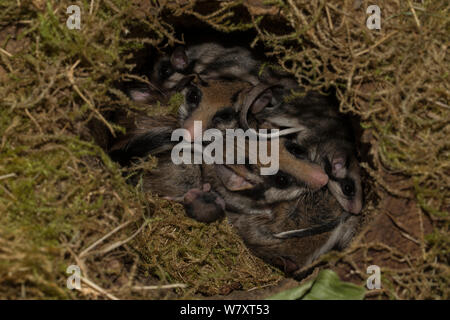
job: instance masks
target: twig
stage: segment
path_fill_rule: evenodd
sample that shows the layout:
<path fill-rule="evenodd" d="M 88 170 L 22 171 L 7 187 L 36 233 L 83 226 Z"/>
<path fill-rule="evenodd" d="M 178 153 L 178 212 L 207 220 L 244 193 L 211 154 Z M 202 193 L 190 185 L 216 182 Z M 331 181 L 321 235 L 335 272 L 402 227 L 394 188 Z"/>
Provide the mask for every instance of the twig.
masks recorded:
<path fill-rule="evenodd" d="M 16 201 L 17 201 L 17 198 L 9 191 L 8 190 L 2 183 L 0 186 L 1 189 L 13 199 Z"/>
<path fill-rule="evenodd" d="M 132 235 L 128 238 L 124 240 L 120 241 L 117 242 L 98 252 L 100 254 L 104 254 L 117 248 L 125 244 L 130 241 L 139 234 L 142 230 L 148 223 L 149 222 L 144 222 L 142 226 Z"/>
<path fill-rule="evenodd" d="M 93 12 L 93 8 L 94 0 L 91 0 L 90 4 L 89 13 L 91 16 Z"/>
<path fill-rule="evenodd" d="M 424 237 L 425 233 L 424 225 L 423 220 L 423 215 L 421 210 L 419 209 L 417 212 L 419 216 L 420 225 L 420 235 L 421 240 L 420 245 L 422 253 L 422 258 L 425 262 L 426 258 L 426 254 Z"/>
<path fill-rule="evenodd" d="M 8 179 L 9 178 L 18 176 L 15 174 L 17 173 L 11 173 L 9 174 L 8 174 L 0 176 L 0 180 Z"/>
<path fill-rule="evenodd" d="M 385 210 L 382 211 L 389 217 L 389 218 L 397 228 L 402 232 L 399 233 L 407 239 L 415 243 L 420 246 L 422 246 L 421 245 L 420 241 L 419 241 L 410 235 L 408 230 L 398 222 L 397 222 L 392 215 Z"/>
<path fill-rule="evenodd" d="M 413 15 L 416 23 L 419 28 L 421 27 L 420 21 L 419 20 L 416 14 L 416 12 L 410 0 L 408 0 L 408 3 L 412 12 Z"/>
<path fill-rule="evenodd" d="M 112 300 L 119 300 L 118 298 L 111 294 L 106 291 L 94 283 L 90 280 L 82 276 L 80 276 L 80 279 L 89 286 L 99 292 L 103 294 L 107 297 Z"/>
<path fill-rule="evenodd" d="M 247 290 L 247 292 L 251 292 L 252 291 L 261 289 L 272 286 L 274 286 L 278 283 L 270 283 L 268 284 L 256 287 L 251 288 Z"/>
<path fill-rule="evenodd" d="M 330 30 L 333 30 L 333 24 L 331 18 L 331 16 L 329 10 L 328 5 L 325 5 L 325 9 L 327 16 L 328 21 L 330 28 Z"/>
<path fill-rule="evenodd" d="M 387 292 L 387 290 L 383 288 L 379 288 L 381 289 L 373 289 L 369 291 L 366 291 L 365 296 L 365 297 L 369 297 L 376 296 L 383 294 Z"/>
<path fill-rule="evenodd" d="M 31 114 L 28 110 L 29 109 L 25 108 L 25 112 L 27 115 L 29 117 L 39 130 L 42 136 L 44 133 L 41 127 L 34 117 Z"/>
<path fill-rule="evenodd" d="M 168 284 L 170 285 L 152 286 L 133 286 L 132 289 L 135 290 L 151 290 L 166 289 L 181 288 L 185 288 L 188 286 L 185 284 Z"/>
<path fill-rule="evenodd" d="M 0 48 L 0 52 L 1 52 L 9 57 L 12 57 L 13 55 L 4 49 L 2 48 Z"/>
<path fill-rule="evenodd" d="M 113 136 L 115 137 L 116 136 L 114 130 L 107 120 L 105 119 L 95 107 L 92 103 L 92 102 L 87 99 L 82 93 L 78 87 L 75 83 L 73 74 L 76 67 L 80 62 L 80 60 L 77 60 L 75 64 L 71 67 L 67 73 L 70 82 L 73 86 L 75 90 L 82 99 L 86 102 L 88 106 L 100 119 L 108 128 Z"/>
<path fill-rule="evenodd" d="M 109 7 L 115 11 L 117 12 L 115 13 L 119 13 L 122 11 L 120 10 L 109 0 L 104 0 Z"/>
<path fill-rule="evenodd" d="M 120 230 L 125 227 L 133 221 L 128 221 L 124 223 L 123 223 L 96 241 L 87 248 L 80 253 L 79 257 L 82 258 L 91 250 L 99 244 L 108 238 L 112 235 Z"/>
<path fill-rule="evenodd" d="M 355 57 L 362 55 L 374 49 L 382 43 L 397 33 L 399 31 L 394 31 L 384 37 L 378 41 L 372 46 L 371 47 L 359 52 L 355 54 Z"/>
<path fill-rule="evenodd" d="M 82 273 L 83 274 L 87 277 L 89 276 L 87 271 L 88 271 L 83 259 L 82 259 L 78 256 L 75 253 L 70 246 L 67 245 L 66 247 L 69 252 L 74 258 L 77 265 L 81 269 Z"/>
<path fill-rule="evenodd" d="M 441 102 L 432 100 L 430 99 L 426 99 L 429 101 L 434 103 L 439 106 L 443 108 L 450 109 L 450 106 L 447 105 Z"/>

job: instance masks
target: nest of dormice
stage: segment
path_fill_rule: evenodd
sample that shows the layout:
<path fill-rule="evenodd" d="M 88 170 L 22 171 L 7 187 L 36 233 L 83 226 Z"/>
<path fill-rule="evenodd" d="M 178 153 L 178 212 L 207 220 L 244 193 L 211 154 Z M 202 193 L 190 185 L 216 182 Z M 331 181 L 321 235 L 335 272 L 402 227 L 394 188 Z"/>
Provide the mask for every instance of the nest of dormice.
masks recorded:
<path fill-rule="evenodd" d="M 385 4 L 381 9 L 386 18 L 380 31 L 367 30 L 365 2 L 280 3 L 267 6 L 257 2 L 162 2 L 153 4 L 146 1 L 96 3 L 81 8 L 88 14 L 81 30 L 66 30 L 65 1 L 44 4 L 34 1 L 3 11 L 19 19 L 0 17 L 5 33 L 0 36 L 4 44 L 0 66 L 3 112 L 1 177 L 5 176 L 1 206 L 11 214 L 2 217 L 1 240 L 9 249 L 1 253 L 9 261 L 0 267 L 1 293 L 3 297 L 118 297 L 167 298 L 224 295 L 279 283 L 284 276 L 280 269 L 301 279 L 321 268 L 332 268 L 345 280 L 364 285 L 368 265 L 379 265 L 383 276 L 383 289 L 369 293 L 367 297 L 432 298 L 448 296 L 447 217 L 448 181 L 445 145 L 448 91 L 442 79 L 447 59 L 444 46 L 446 4 L 437 2 L 425 5 Z M 174 117 L 194 86 L 204 98 L 225 99 L 226 93 L 240 87 L 235 98 L 255 97 L 248 102 L 248 117 L 241 116 L 245 101 L 240 104 L 237 123 L 255 128 L 270 127 L 277 117 L 264 101 L 282 101 L 285 107 L 304 101 L 330 99 L 348 119 L 344 123 L 339 112 L 335 132 L 351 143 L 359 163 L 365 206 L 357 217 L 363 228 L 344 251 L 334 251 L 309 259 L 335 227 L 333 218 L 340 217 L 345 205 L 326 187 L 301 197 L 302 204 L 278 205 L 276 199 L 284 194 L 273 185 L 291 180 L 285 177 L 264 182 L 253 166 L 225 173 L 212 170 L 207 181 L 213 189 L 203 189 L 203 183 L 191 186 L 199 192 L 214 192 L 213 203 L 237 203 L 247 208 L 246 200 L 253 194 L 251 209 L 276 211 L 277 219 L 263 219 L 256 214 L 245 222 L 239 213 L 208 225 L 187 217 L 183 206 L 161 196 L 180 199 L 183 183 L 162 180 L 156 188 L 146 176 L 165 171 L 164 153 L 150 151 L 143 156 L 127 142 L 140 123 L 172 126 L 166 117 Z M 209 43 L 211 39 L 227 48 L 244 47 L 263 63 L 255 76 L 260 79 L 266 71 L 275 74 L 287 72 L 296 86 L 286 94 L 280 87 L 262 88 L 259 95 L 245 84 L 233 83 L 232 90 L 223 90 L 214 77 L 194 77 L 177 94 L 165 93 L 147 105 L 136 100 L 155 96 L 153 73 L 158 57 L 171 56 L 177 48 Z M 81 291 L 65 290 L 65 266 L 79 264 L 86 280 Z M 238 200 L 228 197 L 230 190 L 217 190 L 215 176 L 232 177 L 230 188 L 256 187 L 249 192 L 240 189 Z M 267 235 L 289 236 L 304 236 L 287 240 L 286 251 L 276 242 L 268 242 Z M 289 154 L 306 152 L 299 140 L 282 144 Z M 287 174 L 308 183 L 315 170 L 293 171 Z M 304 218 L 283 225 L 294 207 Z M 146 285 L 176 284 L 174 289 L 144 290 Z M 320 149 L 327 139 L 311 140 L 305 146 Z M 277 124 L 281 130 L 312 123 L 287 123 Z M 16 21 L 37 19 L 37 29 Z M 325 172 L 330 166 L 315 159 L 309 159 Z M 203 114 L 189 108 L 185 120 Z M 316 227 L 328 225 L 329 229 L 318 229 L 316 235 L 307 235 Z M 103 291 L 92 289 L 88 284 L 95 282 Z M 315 219 L 313 213 L 320 209 L 325 214 Z M 282 252 L 280 259 L 271 259 L 275 251 Z M 224 111 L 222 121 L 233 119 Z M 325 157 L 333 170 L 333 157 Z M 344 132 L 351 127 L 350 138 Z M 432 54 L 422 52 L 426 46 Z M 215 113 L 204 118 L 213 120 Z M 134 155 L 122 150 L 137 151 Z"/>

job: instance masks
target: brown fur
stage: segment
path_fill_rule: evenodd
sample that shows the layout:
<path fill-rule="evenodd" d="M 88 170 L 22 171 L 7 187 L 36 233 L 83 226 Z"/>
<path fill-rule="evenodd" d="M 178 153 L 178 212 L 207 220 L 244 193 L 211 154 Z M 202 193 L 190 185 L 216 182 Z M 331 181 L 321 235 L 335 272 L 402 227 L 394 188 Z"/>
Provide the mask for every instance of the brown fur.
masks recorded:
<path fill-rule="evenodd" d="M 254 254 L 268 262 L 279 267 L 288 273 L 293 272 L 316 259 L 319 255 L 336 247 L 343 247 L 348 244 L 355 231 L 357 216 L 351 216 L 332 231 L 300 238 L 279 239 L 273 235 L 286 231 L 317 226 L 342 216 L 344 212 L 340 205 L 327 189 L 315 193 L 307 194 L 297 200 L 288 201 L 277 204 L 273 207 L 270 214 L 237 214 L 228 212 L 227 217 Z"/>

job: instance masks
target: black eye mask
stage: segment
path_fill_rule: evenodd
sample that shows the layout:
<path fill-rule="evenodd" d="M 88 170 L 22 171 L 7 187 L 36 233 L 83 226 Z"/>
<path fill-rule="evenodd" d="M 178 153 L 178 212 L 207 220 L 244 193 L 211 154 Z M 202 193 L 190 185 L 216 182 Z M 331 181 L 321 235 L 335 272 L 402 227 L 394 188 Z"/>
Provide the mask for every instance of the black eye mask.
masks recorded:
<path fill-rule="evenodd" d="M 295 156 L 296 158 L 301 159 L 307 159 L 308 153 L 306 148 L 298 144 L 288 140 L 285 142 L 285 146 L 288 152 Z"/>
<path fill-rule="evenodd" d="M 163 81 L 167 80 L 171 75 L 175 73 L 175 70 L 174 70 L 170 61 L 162 61 L 158 68 L 157 73 L 158 71 L 158 80 L 162 82 Z"/>
<path fill-rule="evenodd" d="M 352 179 L 348 178 L 344 178 L 342 179 L 337 179 L 337 181 L 339 184 L 343 193 L 346 197 L 350 198 L 354 197 L 356 192 L 355 185 L 354 181 Z"/>
<path fill-rule="evenodd" d="M 270 177 L 271 183 L 275 188 L 280 189 L 284 189 L 288 188 L 294 184 L 295 182 L 295 178 L 294 178 L 290 175 L 282 171 L 278 171 L 278 173 L 277 174 Z"/>
<path fill-rule="evenodd" d="M 215 126 L 222 123 L 228 123 L 234 120 L 238 120 L 238 114 L 232 107 L 228 107 L 221 110 L 215 114 L 212 121 Z"/>
<path fill-rule="evenodd" d="M 197 107 L 200 103 L 202 98 L 202 94 L 200 90 L 196 87 L 191 85 L 187 88 L 186 97 L 185 95 L 186 102 L 190 107 L 192 109 Z"/>

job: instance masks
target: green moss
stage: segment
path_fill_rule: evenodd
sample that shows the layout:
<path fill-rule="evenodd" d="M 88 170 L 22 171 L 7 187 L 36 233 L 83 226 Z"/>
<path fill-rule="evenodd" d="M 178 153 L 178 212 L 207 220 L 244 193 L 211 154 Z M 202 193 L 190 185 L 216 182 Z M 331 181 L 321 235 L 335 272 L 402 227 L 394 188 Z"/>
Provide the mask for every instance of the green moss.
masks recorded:
<path fill-rule="evenodd" d="M 180 93 L 174 93 L 170 98 L 168 103 L 169 107 L 169 114 L 175 115 L 179 114 L 178 113 L 179 108 L 184 101 L 184 96 Z"/>

